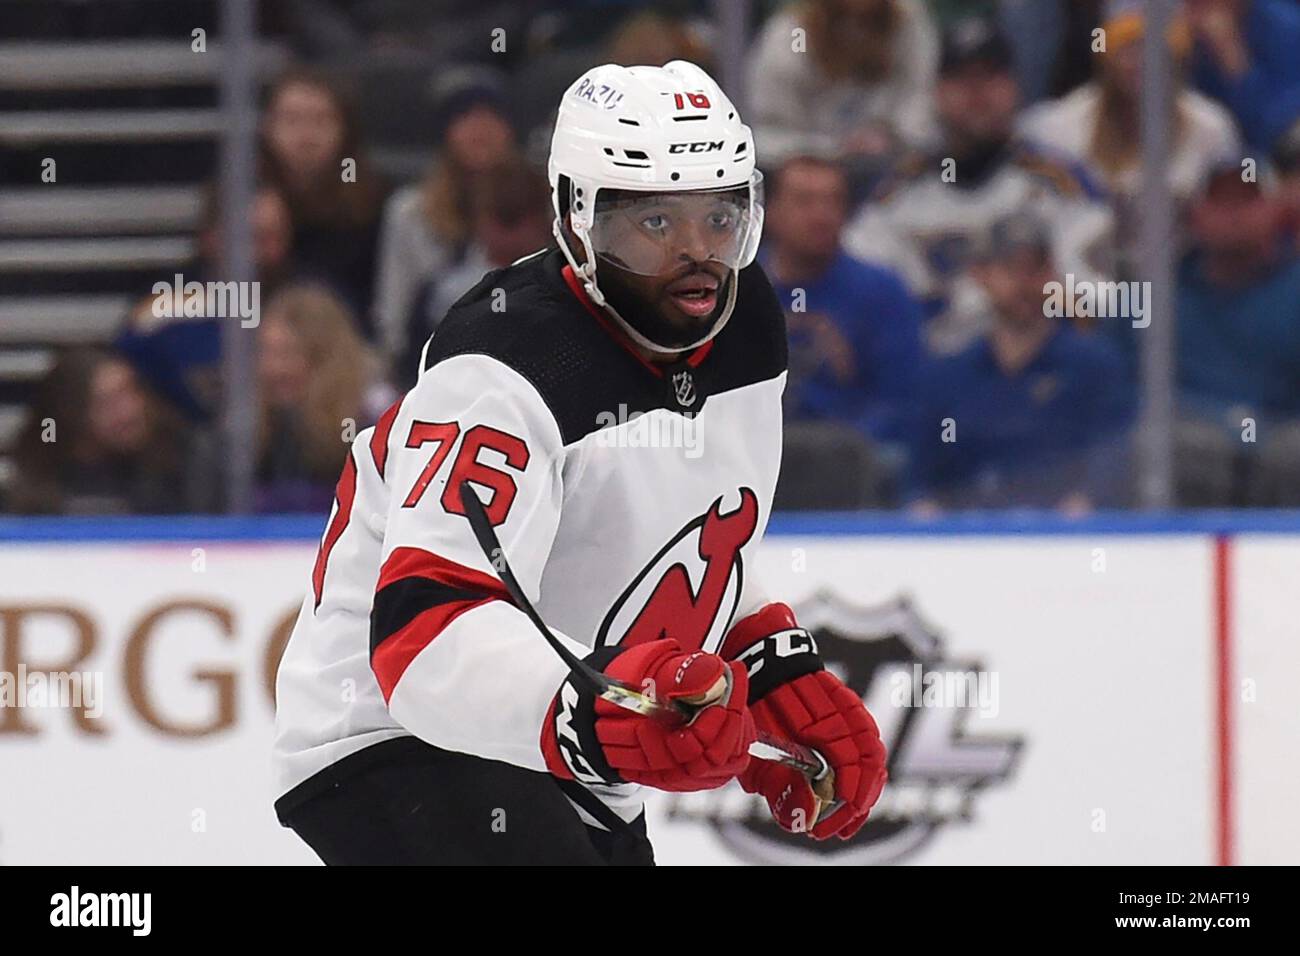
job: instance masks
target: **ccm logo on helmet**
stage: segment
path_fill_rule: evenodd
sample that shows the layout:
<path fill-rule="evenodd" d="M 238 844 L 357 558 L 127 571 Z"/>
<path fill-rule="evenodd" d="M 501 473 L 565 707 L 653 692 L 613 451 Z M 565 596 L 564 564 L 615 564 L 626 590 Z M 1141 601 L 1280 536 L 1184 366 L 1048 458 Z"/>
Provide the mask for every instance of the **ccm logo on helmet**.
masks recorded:
<path fill-rule="evenodd" d="M 704 153 L 723 150 L 723 141 L 701 141 L 686 143 L 671 143 L 668 150 L 669 154 L 692 153 Z"/>

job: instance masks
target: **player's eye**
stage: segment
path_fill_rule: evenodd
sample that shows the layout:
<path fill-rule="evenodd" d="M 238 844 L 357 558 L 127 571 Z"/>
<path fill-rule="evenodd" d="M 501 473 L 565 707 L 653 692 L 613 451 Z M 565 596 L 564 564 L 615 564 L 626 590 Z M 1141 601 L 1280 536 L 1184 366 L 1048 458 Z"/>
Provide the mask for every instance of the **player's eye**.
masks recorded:
<path fill-rule="evenodd" d="M 666 231 L 668 227 L 668 222 L 667 217 L 659 213 L 654 213 L 643 217 L 641 220 L 641 225 L 648 230 L 652 232 L 659 233 Z"/>
<path fill-rule="evenodd" d="M 714 232 L 721 233 L 733 233 L 738 229 L 741 221 L 740 211 L 733 204 L 724 204 L 716 207 L 710 212 L 707 221 L 708 228 Z"/>

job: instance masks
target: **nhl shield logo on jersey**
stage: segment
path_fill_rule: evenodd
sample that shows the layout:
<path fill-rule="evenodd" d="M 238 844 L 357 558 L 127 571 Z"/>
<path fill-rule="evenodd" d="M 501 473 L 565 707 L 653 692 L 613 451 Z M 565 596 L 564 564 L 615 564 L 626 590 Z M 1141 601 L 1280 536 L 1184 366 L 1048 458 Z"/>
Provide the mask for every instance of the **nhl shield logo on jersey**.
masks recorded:
<path fill-rule="evenodd" d="M 669 409 L 684 413 L 698 412 L 703 406 L 705 395 L 699 384 L 696 372 L 686 361 L 678 361 L 664 370 L 664 378 L 666 385 L 666 393 L 665 404 Z"/>
<path fill-rule="evenodd" d="M 1015 771 L 1024 742 L 1023 737 L 966 734 L 966 722 L 981 706 L 981 700 L 930 701 L 930 689 L 949 676 L 988 673 L 977 661 L 949 659 L 940 636 L 922 619 L 905 597 L 874 607 L 856 607 L 827 592 L 821 592 L 795 606 L 797 619 L 813 634 L 826 665 L 861 695 L 876 720 L 889 750 L 889 782 L 862 830 L 851 840 L 810 841 L 805 834 L 790 834 L 773 825 L 764 802 L 732 785 L 719 790 L 668 796 L 667 810 L 669 819 L 707 823 L 730 850 L 747 861 L 768 864 L 830 863 L 856 865 L 885 864 L 907 860 L 949 826 L 974 820 L 978 796 L 991 785 L 1008 781 Z"/>
<path fill-rule="evenodd" d="M 672 375 L 672 380 L 676 401 L 680 406 L 689 407 L 695 403 L 696 396 L 694 379 L 689 371 L 680 371 Z"/>
<path fill-rule="evenodd" d="M 597 647 L 639 643 L 668 637 L 677 640 L 684 648 L 717 652 L 739 604 L 743 577 L 742 549 L 753 537 L 758 524 L 759 506 L 754 490 L 742 486 L 738 506 L 723 512 L 724 497 L 717 498 L 705 513 L 691 520 L 652 558 L 606 614 L 597 635 Z"/>

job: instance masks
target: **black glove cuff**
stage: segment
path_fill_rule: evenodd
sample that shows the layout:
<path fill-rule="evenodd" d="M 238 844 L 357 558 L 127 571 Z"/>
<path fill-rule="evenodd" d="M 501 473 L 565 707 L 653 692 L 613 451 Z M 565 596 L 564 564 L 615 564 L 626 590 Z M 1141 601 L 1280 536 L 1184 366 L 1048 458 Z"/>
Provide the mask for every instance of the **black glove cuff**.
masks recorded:
<path fill-rule="evenodd" d="M 595 731 L 595 709 L 596 695 L 569 675 L 561 685 L 556 695 L 554 713 L 554 731 L 559 753 L 569 770 L 579 782 L 586 784 L 612 784 L 625 782 L 608 763 Z M 582 660 L 594 669 L 602 672 L 624 649 L 617 647 L 598 648 Z"/>
<path fill-rule="evenodd" d="M 752 705 L 777 687 L 804 675 L 825 669 L 815 641 L 805 628 L 793 628 L 768 635 L 748 647 L 734 658 L 746 667 L 749 679 L 748 703 Z"/>

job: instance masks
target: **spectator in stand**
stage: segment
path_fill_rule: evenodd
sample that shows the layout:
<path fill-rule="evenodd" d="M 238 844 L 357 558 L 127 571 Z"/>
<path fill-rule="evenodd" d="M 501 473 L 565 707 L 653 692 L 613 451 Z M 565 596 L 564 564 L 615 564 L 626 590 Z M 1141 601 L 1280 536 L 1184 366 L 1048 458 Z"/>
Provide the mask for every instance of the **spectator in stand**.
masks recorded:
<path fill-rule="evenodd" d="M 1095 72 L 1093 47 L 1096 41 L 1095 33 L 1097 26 L 1103 19 L 1106 0 L 1061 0 L 1062 13 L 1064 20 L 1060 42 L 1055 51 L 1054 64 L 1048 95 L 1062 97 L 1088 82 Z"/>
<path fill-rule="evenodd" d="M 146 383 L 175 407 L 189 422 L 202 423 L 210 421 L 220 402 L 221 320 L 214 316 L 158 316 L 153 309 L 157 298 L 151 295 L 138 301 L 125 317 L 114 342 L 114 347 L 122 357 L 128 360 Z"/>
<path fill-rule="evenodd" d="M 545 247 L 550 242 L 552 216 L 547 178 L 531 167 L 517 160 L 488 170 L 474 199 L 470 247 L 461 263 L 441 275 L 431 278 L 418 293 L 411 317 L 407 323 L 408 335 L 405 352 L 394 371 L 394 379 L 409 389 L 418 373 L 418 360 L 424 345 L 454 302 L 477 284 L 489 271 L 506 266 Z"/>
<path fill-rule="evenodd" d="M 1185 0 L 1184 7 L 1194 41 L 1193 76 L 1198 88 L 1223 103 L 1232 112 L 1250 149 L 1259 153 L 1268 153 L 1300 115 L 1300 7 L 1292 0 Z"/>
<path fill-rule="evenodd" d="M 843 250 L 839 240 L 849 208 L 848 184 L 844 171 L 835 161 L 807 156 L 789 158 L 768 180 L 763 265 L 786 311 L 790 355 L 785 400 L 787 422 L 828 420 L 845 421 L 874 443 L 900 443 L 906 438 L 922 356 L 920 332 L 921 309 L 897 275 L 888 269 L 854 259 Z"/>
<path fill-rule="evenodd" d="M 64 353 L 41 385 L 15 449 L 16 476 L 11 493 L 10 510 L 22 513 L 57 514 L 168 514 L 214 510 L 216 503 L 215 458 L 208 433 L 183 423 L 181 416 L 144 386 L 128 361 L 110 352 L 85 349 Z"/>
<path fill-rule="evenodd" d="M 1128 474 L 1127 433 L 1133 414 L 1132 394 L 1118 352 L 1106 341 L 1051 316 L 1044 303 L 1047 284 L 1061 279 L 1052 261 L 1050 236 L 1044 221 L 1019 214 L 998 222 L 972 270 L 985 289 L 991 312 L 989 332 L 961 353 L 932 362 L 923 376 L 919 421 L 914 440 L 910 496 L 915 511 L 928 514 L 943 508 L 1051 507 L 1072 515 L 1125 503 Z"/>
<path fill-rule="evenodd" d="M 917 155 L 903 162 L 847 227 L 843 241 L 850 255 L 894 267 L 923 304 L 927 318 L 926 337 L 931 351 L 947 354 L 961 349 L 981 333 L 989 314 L 983 288 L 966 273 L 971 251 L 983 242 L 990 222 L 1029 209 L 1052 224 L 1053 255 L 1064 271 L 1092 280 L 1104 274 L 1111 227 L 1110 211 L 1081 169 L 1016 138 L 1014 130 L 1019 98 L 1012 70 L 1010 47 L 1004 35 L 990 22 L 971 19 L 958 22 L 945 34 L 942 67 L 935 95 L 944 141 L 928 155 Z"/>
<path fill-rule="evenodd" d="M 499 85 L 487 74 L 476 72 L 452 76 L 441 96 L 440 111 L 439 154 L 422 182 L 396 191 L 385 208 L 374 313 L 382 347 L 390 363 L 399 361 L 411 333 L 406 324 L 422 286 L 462 261 L 471 242 L 471 213 L 486 173 L 494 167 L 517 158 L 519 150 L 515 132 L 508 119 Z"/>
<path fill-rule="evenodd" d="M 256 508 L 259 512 L 328 512 L 347 451 L 355 435 L 375 421 L 396 395 L 381 379 L 378 360 L 356 331 L 354 320 L 341 300 L 324 287 L 304 284 L 286 287 L 266 306 L 258 332 L 257 369 L 260 409 L 257 443 Z"/>
<path fill-rule="evenodd" d="M 1211 174 L 1203 191 L 1189 209 L 1188 222 L 1194 245 L 1180 268 L 1177 308 L 1177 373 L 1179 390 L 1178 471 L 1180 498 L 1186 505 L 1300 505 L 1300 259 L 1283 229 L 1286 211 L 1272 176 L 1266 170 L 1254 181 L 1243 178 L 1241 165 L 1230 161 Z"/>
<path fill-rule="evenodd" d="M 682 59 L 695 63 L 712 73 L 711 52 L 685 21 L 653 10 L 644 10 L 633 14 L 621 23 L 606 43 L 606 61 L 627 66 L 644 65 L 661 66 L 673 60 Z"/>
<path fill-rule="evenodd" d="M 764 26 L 749 57 L 748 86 L 757 151 L 765 164 L 778 163 L 790 155 L 810 153 L 832 154 L 878 162 L 894 154 L 901 146 L 918 147 L 932 136 L 930 93 L 935 74 L 938 48 L 928 14 L 919 0 L 804 0 L 775 13 Z"/>
<path fill-rule="evenodd" d="M 115 342 L 115 348 L 132 362 L 139 374 L 192 422 L 207 422 L 220 401 L 221 316 L 156 315 L 154 295 L 140 300 L 127 316 Z M 259 285 L 259 302 L 269 301 L 280 285 L 293 277 L 296 269 L 291 257 L 293 234 L 289 209 L 276 189 L 263 185 L 255 194 L 251 211 L 254 262 Z M 221 225 L 217 190 L 208 188 L 204 220 L 198 237 L 199 257 L 194 273 L 185 275 L 185 281 L 225 281 L 221 260 Z"/>
<path fill-rule="evenodd" d="M 1135 255 L 1133 244 L 1138 233 L 1136 205 L 1141 176 L 1141 106 L 1142 40 L 1146 20 L 1137 0 L 1110 0 L 1103 25 L 1107 50 L 1095 56 L 1098 77 L 1064 97 L 1030 108 L 1022 118 L 1021 131 L 1027 138 L 1059 151 L 1086 165 L 1111 193 L 1115 209 L 1119 259 L 1116 270 L 1123 278 L 1133 275 Z M 1166 162 L 1170 187 L 1178 201 L 1183 201 L 1198 187 L 1210 165 L 1221 155 L 1241 152 L 1233 117 L 1219 104 L 1179 84 L 1172 100 L 1173 150 Z M 1168 38 L 1175 57 L 1184 62 L 1190 46 L 1186 22 L 1179 19 Z"/>
<path fill-rule="evenodd" d="M 927 0 L 927 6 L 939 31 L 945 34 L 957 22 L 973 18 L 997 21 L 1013 46 L 1016 79 L 1022 98 L 1027 102 L 1034 102 L 1051 94 L 1054 73 L 1059 67 L 1070 25 L 1070 8 L 1081 0 L 1035 0 L 1031 4 L 1020 0 Z"/>
<path fill-rule="evenodd" d="M 283 283 L 297 277 L 298 266 L 294 259 L 294 226 L 292 213 L 281 191 L 269 183 L 261 183 L 255 192 L 250 213 L 254 263 L 263 295 L 269 297 Z M 198 238 L 198 279 L 219 281 L 225 277 L 222 244 L 224 240 L 223 221 L 220 196 L 214 184 L 205 189 L 205 208 Z"/>
<path fill-rule="evenodd" d="M 1293 248 L 1300 249 L 1300 120 L 1298 120 L 1281 140 L 1274 154 L 1274 165 L 1279 177 L 1278 189 L 1280 200 L 1284 207 L 1284 230 Z"/>
<path fill-rule="evenodd" d="M 301 274 L 331 286 L 359 317 L 364 335 L 374 337 L 369 313 L 375 270 L 380 216 L 386 188 L 363 149 L 355 116 L 346 98 L 329 78 L 312 70 L 297 68 L 285 73 L 271 88 L 261 130 L 264 179 L 277 188 L 288 205 L 294 226 L 293 257 Z"/>

